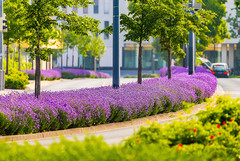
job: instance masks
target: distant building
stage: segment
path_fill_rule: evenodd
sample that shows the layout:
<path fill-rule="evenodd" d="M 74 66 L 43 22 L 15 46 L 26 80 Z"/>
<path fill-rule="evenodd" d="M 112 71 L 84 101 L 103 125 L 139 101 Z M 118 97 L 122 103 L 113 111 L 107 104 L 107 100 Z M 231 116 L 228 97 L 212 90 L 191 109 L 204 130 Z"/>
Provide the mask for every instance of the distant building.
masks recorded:
<path fill-rule="evenodd" d="M 240 74 L 240 48 L 239 39 L 226 39 L 223 43 L 215 45 L 215 50 L 216 52 L 214 54 L 214 47 L 213 45 L 208 47 L 207 51 L 204 52 L 204 57 L 208 59 L 212 62 L 220 62 L 227 63 L 232 70 L 233 70 L 233 74 Z M 228 0 L 225 5 L 226 5 L 227 15 L 225 19 L 226 19 L 231 13 L 233 17 L 236 13 L 235 10 L 231 10 L 236 7 L 234 4 L 234 0 Z M 227 24 L 228 28 L 229 32 L 230 30 L 230 24 Z M 235 32 L 238 33 L 238 31 Z"/>
<path fill-rule="evenodd" d="M 81 8 L 71 7 L 63 8 L 61 9 L 67 13 L 72 11 L 76 12 L 79 16 L 86 16 L 94 18 L 101 22 L 100 29 L 104 29 L 113 23 L 113 0 L 94 0 L 95 5 L 90 5 L 86 8 Z M 129 41 L 124 41 L 124 33 L 120 33 L 120 45 L 119 43 L 120 49 L 120 67 L 123 69 L 137 69 L 138 65 L 138 47 L 137 43 Z M 106 51 L 101 60 L 97 64 L 97 66 L 100 65 L 101 69 L 112 69 L 113 49 L 113 36 L 108 34 L 102 34 L 100 35 L 106 46 Z M 77 46 L 73 49 L 69 49 L 68 52 L 63 54 L 63 67 L 81 67 L 83 62 L 83 57 L 78 53 Z M 151 44 L 148 42 L 144 42 L 143 45 L 144 46 L 143 53 L 143 69 L 152 69 L 152 63 L 153 59 L 152 48 Z M 167 65 L 163 62 L 160 54 L 156 54 L 155 61 L 155 69 L 159 69 L 159 68 Z M 128 13 L 128 1 L 124 0 L 120 0 L 120 13 Z M 85 58 L 85 65 L 86 69 L 93 69 L 93 57 L 89 56 Z M 59 67 L 61 66 L 61 58 L 59 57 L 52 63 Z"/>

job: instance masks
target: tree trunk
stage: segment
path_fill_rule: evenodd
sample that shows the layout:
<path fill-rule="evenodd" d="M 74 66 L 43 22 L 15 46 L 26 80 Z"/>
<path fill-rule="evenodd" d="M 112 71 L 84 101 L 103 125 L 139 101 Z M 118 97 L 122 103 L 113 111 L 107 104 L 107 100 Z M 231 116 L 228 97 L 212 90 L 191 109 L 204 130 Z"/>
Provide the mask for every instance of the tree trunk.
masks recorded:
<path fill-rule="evenodd" d="M 34 68 L 34 60 L 32 58 L 32 71 Z"/>
<path fill-rule="evenodd" d="M 63 68 L 63 52 L 61 55 L 61 71 Z"/>
<path fill-rule="evenodd" d="M 74 55 L 72 55 L 72 68 L 74 68 Z"/>
<path fill-rule="evenodd" d="M 142 38 L 140 38 L 139 48 L 139 52 L 138 65 L 138 84 L 142 84 Z"/>
<path fill-rule="evenodd" d="M 66 69 L 68 66 L 68 47 L 67 45 L 67 49 L 66 62 Z"/>
<path fill-rule="evenodd" d="M 168 79 L 171 79 L 171 46 L 170 49 L 168 51 Z"/>
<path fill-rule="evenodd" d="M 19 71 L 21 71 L 21 49 L 20 40 L 19 42 L 18 50 L 19 54 L 19 58 L 18 56 L 19 60 L 18 59 L 19 62 Z"/>
<path fill-rule="evenodd" d="M 94 55 L 94 72 L 96 72 L 96 57 Z"/>
<path fill-rule="evenodd" d="M 99 56 L 98 65 L 98 70 L 100 73 L 100 58 Z"/>
<path fill-rule="evenodd" d="M 214 42 L 214 55 L 213 53 L 214 58 L 214 62 L 212 63 L 216 63 L 216 47 Z"/>
<path fill-rule="evenodd" d="M 50 54 L 49 57 L 49 69 L 52 69 L 52 54 Z"/>
<path fill-rule="evenodd" d="M 90 70 L 92 70 L 92 63 L 93 65 L 92 60 L 92 56 L 90 56 Z"/>
<path fill-rule="evenodd" d="M 9 41 L 7 41 L 7 47 L 6 51 L 7 49 L 6 53 L 7 51 L 6 60 L 6 75 L 8 75 L 9 71 L 9 67 L 8 69 L 9 65 Z"/>
<path fill-rule="evenodd" d="M 15 57 L 15 55 L 16 47 L 14 48 L 13 59 L 13 69 L 14 69 Z"/>
<path fill-rule="evenodd" d="M 72 68 L 74 68 L 74 48 L 73 48 L 72 61 Z"/>
<path fill-rule="evenodd" d="M 85 56 L 83 56 L 83 68 L 85 71 Z"/>
<path fill-rule="evenodd" d="M 79 54 L 78 55 L 78 59 L 77 68 L 81 68 L 80 67 L 79 64 L 80 66 Z"/>
<path fill-rule="evenodd" d="M 36 57 L 36 64 L 35 79 L 35 97 L 37 97 L 38 98 L 40 94 L 40 90 L 41 76 L 40 58 L 39 54 L 41 53 L 39 53 L 40 47 L 40 41 L 39 28 L 37 28 L 37 34 L 38 42 L 37 49 L 39 49 L 35 51 Z"/>

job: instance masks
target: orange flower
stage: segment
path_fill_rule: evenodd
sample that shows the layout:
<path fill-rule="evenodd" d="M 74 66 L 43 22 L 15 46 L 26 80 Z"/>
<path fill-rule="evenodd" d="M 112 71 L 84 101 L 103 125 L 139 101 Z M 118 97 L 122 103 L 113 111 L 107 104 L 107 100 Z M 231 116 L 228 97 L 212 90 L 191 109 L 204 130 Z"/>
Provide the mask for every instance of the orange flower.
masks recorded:
<path fill-rule="evenodd" d="M 219 135 L 221 135 L 221 132 L 219 132 Z"/>
<path fill-rule="evenodd" d="M 193 129 L 194 132 L 197 132 L 197 129 Z"/>
<path fill-rule="evenodd" d="M 183 146 L 181 143 L 177 144 L 181 147 Z"/>
<path fill-rule="evenodd" d="M 192 128 L 187 129 L 190 131 L 191 129 Z"/>
<path fill-rule="evenodd" d="M 176 150 L 179 151 L 180 149 L 180 147 L 177 147 Z"/>
<path fill-rule="evenodd" d="M 137 142 L 140 143 L 140 139 L 137 139 Z"/>
<path fill-rule="evenodd" d="M 235 120 L 232 118 L 229 120 L 232 122 Z"/>
<path fill-rule="evenodd" d="M 210 139 L 213 139 L 214 137 L 214 135 L 212 135 L 211 134 Z"/>
<path fill-rule="evenodd" d="M 219 128 L 222 126 L 219 124 L 216 126 Z"/>

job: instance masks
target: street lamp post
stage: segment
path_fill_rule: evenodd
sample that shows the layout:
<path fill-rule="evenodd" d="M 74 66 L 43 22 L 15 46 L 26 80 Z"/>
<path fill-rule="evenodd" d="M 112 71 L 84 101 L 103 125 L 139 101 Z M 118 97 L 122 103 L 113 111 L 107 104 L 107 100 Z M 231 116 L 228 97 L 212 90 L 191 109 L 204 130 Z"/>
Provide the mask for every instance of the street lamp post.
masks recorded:
<path fill-rule="evenodd" d="M 119 51 L 119 0 L 113 0 L 113 88 L 119 88 L 120 80 L 119 82 L 120 74 Z"/>
<path fill-rule="evenodd" d="M 189 35 L 189 39 L 188 54 L 188 59 L 189 75 L 193 74 L 195 71 L 194 64 L 195 60 L 194 62 L 195 58 L 195 34 L 192 30 Z M 193 8 L 193 3 L 194 5 L 195 0 L 192 0 L 192 3 L 191 0 L 189 0 L 189 7 Z"/>
<path fill-rule="evenodd" d="M 189 75 L 191 75 L 195 73 L 195 69 L 196 57 L 196 36 L 194 32 L 192 30 L 189 35 L 189 40 L 188 51 L 188 55 L 187 53 L 188 59 Z M 196 3 L 196 0 L 189 0 L 189 6 L 190 8 L 194 8 L 195 11 L 199 10 L 200 8 L 201 10 L 201 3 Z M 191 13 L 194 14 L 194 13 L 195 12 Z"/>

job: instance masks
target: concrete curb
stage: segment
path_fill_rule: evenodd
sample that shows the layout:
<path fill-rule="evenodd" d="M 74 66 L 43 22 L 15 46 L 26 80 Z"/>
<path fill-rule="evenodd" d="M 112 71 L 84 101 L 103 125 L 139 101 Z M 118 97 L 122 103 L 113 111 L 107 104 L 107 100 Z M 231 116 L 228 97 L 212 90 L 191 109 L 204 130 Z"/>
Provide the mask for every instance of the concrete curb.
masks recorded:
<path fill-rule="evenodd" d="M 188 113 L 183 110 L 182 110 L 175 112 L 165 113 L 136 119 L 129 121 L 113 123 L 99 125 L 95 126 L 78 128 L 69 129 L 63 130 L 46 132 L 33 134 L 18 135 L 4 136 L 0 136 L 0 140 L 11 141 L 15 141 L 32 140 L 49 138 L 63 136 L 68 136 L 81 134 L 92 133 L 107 131 L 117 129 L 130 127 L 143 125 L 146 124 L 146 121 L 157 122 L 169 121 L 177 119 L 180 117 L 185 117 L 190 116 L 196 114 L 200 111 L 206 109 L 205 105 L 207 104 L 203 103 L 192 107 L 193 108 L 191 108 L 187 110 L 192 112 Z M 217 89 L 213 96 L 220 95 L 224 94 L 224 91 L 223 91 L 221 86 L 217 86 Z"/>

